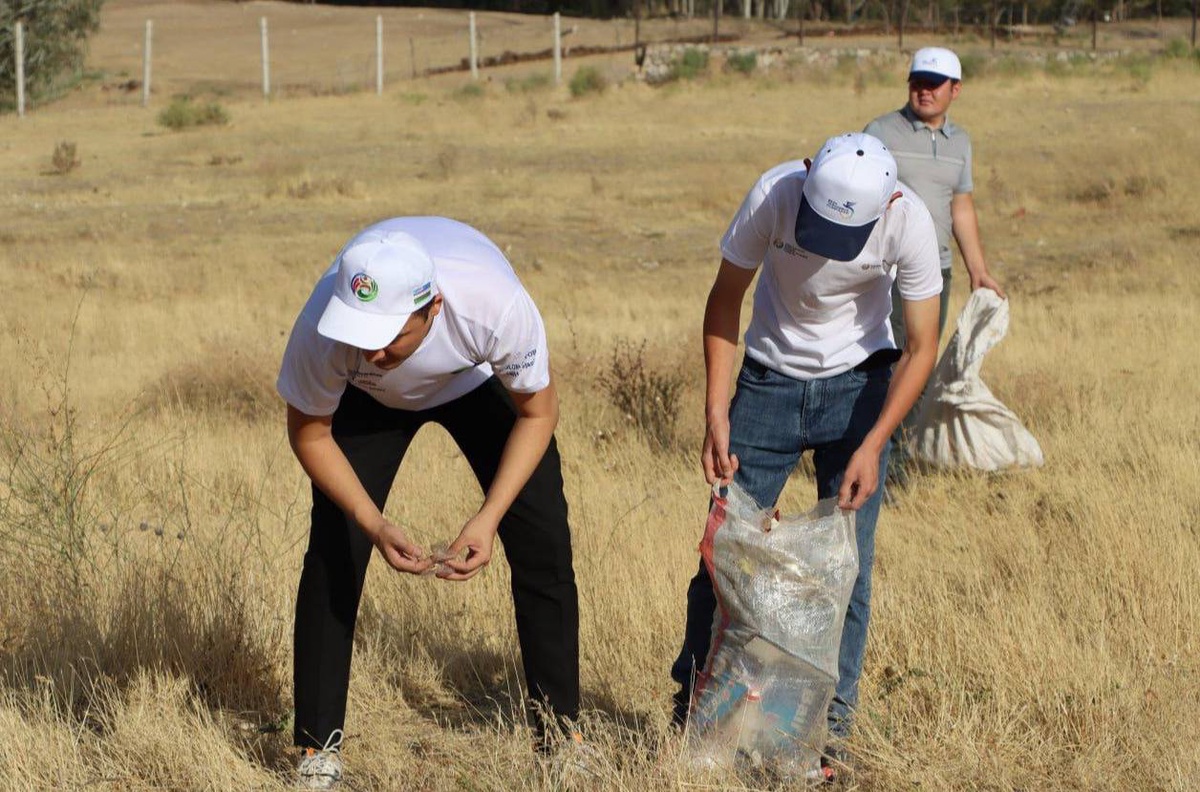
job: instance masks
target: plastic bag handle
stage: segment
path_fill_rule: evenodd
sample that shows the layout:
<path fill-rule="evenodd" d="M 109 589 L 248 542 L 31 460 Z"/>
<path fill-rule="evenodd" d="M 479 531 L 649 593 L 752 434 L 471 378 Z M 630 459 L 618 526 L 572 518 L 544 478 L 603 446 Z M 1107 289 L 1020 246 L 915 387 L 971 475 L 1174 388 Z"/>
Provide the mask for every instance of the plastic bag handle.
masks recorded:
<path fill-rule="evenodd" d="M 728 495 L 729 484 L 722 484 L 720 478 L 712 484 L 711 491 L 711 495 L 713 499 L 723 502 L 727 499 Z"/>

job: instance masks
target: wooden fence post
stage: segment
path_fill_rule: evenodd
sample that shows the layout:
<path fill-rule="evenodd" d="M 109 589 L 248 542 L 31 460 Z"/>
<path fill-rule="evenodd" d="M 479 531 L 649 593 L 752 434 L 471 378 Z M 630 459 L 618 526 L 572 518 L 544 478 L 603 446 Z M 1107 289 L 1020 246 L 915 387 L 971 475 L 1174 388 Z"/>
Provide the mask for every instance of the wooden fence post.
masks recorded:
<path fill-rule="evenodd" d="M 998 14 L 996 7 L 996 0 L 992 0 L 989 6 L 990 43 L 990 49 L 994 52 L 996 45 Z"/>

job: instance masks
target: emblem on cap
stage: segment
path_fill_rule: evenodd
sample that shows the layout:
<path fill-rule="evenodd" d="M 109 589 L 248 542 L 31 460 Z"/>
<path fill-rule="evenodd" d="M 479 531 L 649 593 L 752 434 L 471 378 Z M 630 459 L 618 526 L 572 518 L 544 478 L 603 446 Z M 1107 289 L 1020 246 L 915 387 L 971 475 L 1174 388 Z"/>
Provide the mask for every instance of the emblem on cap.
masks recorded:
<path fill-rule="evenodd" d="M 374 279 L 368 275 L 360 272 L 351 278 L 351 289 L 357 299 L 363 302 L 369 302 L 375 299 L 378 294 L 378 286 Z"/>
<path fill-rule="evenodd" d="M 842 216 L 844 220 L 848 221 L 853 218 L 855 211 L 855 202 L 850 200 L 839 203 L 832 199 L 827 199 L 827 204 L 828 208 Z"/>

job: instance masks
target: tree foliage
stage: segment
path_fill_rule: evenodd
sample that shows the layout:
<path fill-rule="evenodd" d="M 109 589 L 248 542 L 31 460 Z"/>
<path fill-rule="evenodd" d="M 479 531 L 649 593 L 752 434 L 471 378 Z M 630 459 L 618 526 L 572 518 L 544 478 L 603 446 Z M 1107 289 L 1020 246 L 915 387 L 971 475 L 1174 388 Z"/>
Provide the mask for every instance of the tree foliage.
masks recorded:
<path fill-rule="evenodd" d="M 1165 16 L 1190 16 L 1193 0 L 754 0 L 755 7 L 765 2 L 765 15 L 773 19 L 803 17 L 812 21 L 893 26 L 904 16 L 906 25 L 951 31 L 961 25 L 987 26 L 992 16 L 1001 24 L 1056 24 L 1065 19 L 1087 20 L 1094 11 L 1102 18 L 1108 13 L 1113 19 L 1152 18 L 1161 12 Z M 566 15 L 601 18 L 678 16 L 683 13 L 684 0 L 318 0 L 333 5 L 412 6 L 499 11 L 538 14 L 561 12 Z M 742 0 L 695 0 L 695 10 L 698 16 L 712 16 L 714 1 L 722 3 L 722 14 L 736 18 L 742 13 Z"/>
<path fill-rule="evenodd" d="M 0 0 L 0 100 L 11 102 L 16 93 L 15 24 L 19 21 L 23 23 L 24 37 L 24 67 L 27 95 L 33 99 L 49 90 L 60 76 L 82 68 L 87 36 L 99 28 L 99 16 L 103 0 Z"/>

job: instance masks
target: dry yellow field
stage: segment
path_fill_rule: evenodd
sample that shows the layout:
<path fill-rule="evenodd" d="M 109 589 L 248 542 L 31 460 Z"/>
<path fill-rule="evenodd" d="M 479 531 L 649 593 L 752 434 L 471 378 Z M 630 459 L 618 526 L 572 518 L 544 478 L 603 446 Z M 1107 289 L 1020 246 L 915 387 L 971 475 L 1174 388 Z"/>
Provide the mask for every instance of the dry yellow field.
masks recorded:
<path fill-rule="evenodd" d="M 481 91 L 463 90 L 465 75 L 391 83 L 384 95 L 298 90 L 267 104 L 254 96 L 253 74 L 241 88 L 200 90 L 228 110 L 230 124 L 170 133 L 132 96 L 103 88 L 141 67 L 109 37 L 121 22 L 136 35 L 140 6 L 113 2 L 89 63 L 107 76 L 24 118 L 0 117 L 0 766 L 3 790 L 282 790 L 288 780 L 292 605 L 307 531 L 308 483 L 289 451 L 273 382 L 288 330 L 315 279 L 351 232 L 386 215 L 443 214 L 475 224 L 503 246 L 545 316 L 562 399 L 560 438 L 576 550 L 587 733 L 599 752 L 597 789 L 777 788 L 767 779 L 698 776 L 679 761 L 680 743 L 668 727 L 669 677 L 707 499 L 697 460 L 703 427 L 700 319 L 725 224 L 757 174 L 903 102 L 902 60 L 806 66 L 800 56 L 755 77 L 721 73 L 656 89 L 629 80 L 583 98 L 529 77 L 549 64 L 495 72 Z M 1042 68 L 1001 61 L 967 84 L 953 114 L 975 139 L 977 199 L 990 266 L 1011 295 L 1011 333 L 984 365 L 984 378 L 1043 444 L 1045 468 L 1002 475 L 926 475 L 880 518 L 873 621 L 848 790 L 1192 790 L 1200 787 L 1200 387 L 1197 382 L 1200 210 L 1192 195 L 1200 174 L 1200 72 L 1194 59 L 1125 59 Z M 360 616 L 345 753 L 353 790 L 553 789 L 558 781 L 534 758 L 520 720 L 519 666 L 504 562 L 464 586 L 400 576 L 374 563 Z M 480 497 L 447 436 L 426 429 L 400 472 L 387 512 L 427 545 L 452 538 Z M 643 344 L 644 371 L 684 383 L 665 449 L 653 445 L 610 400 L 604 382 L 617 353 Z M 257 4 L 177 7 L 204 10 L 214 53 Z M 801 471 L 784 492 L 786 511 L 810 506 L 815 488 Z M 76 143 L 79 167 L 58 175 L 50 158 L 60 140 Z M 603 55 L 592 61 L 614 77 L 626 67 Z M 957 271 L 952 305 L 962 306 L 967 278 Z M 986 55 L 986 42 L 964 40 L 955 46 Z M 372 23 L 365 10 L 324 12 Z"/>

